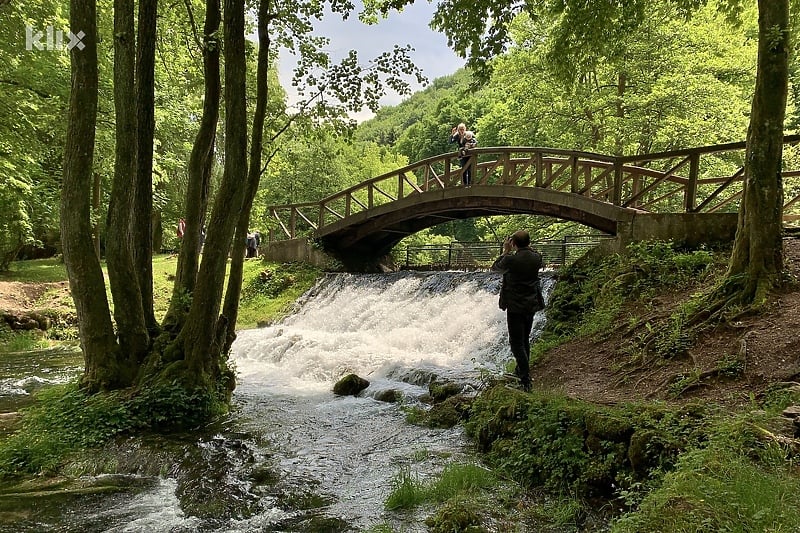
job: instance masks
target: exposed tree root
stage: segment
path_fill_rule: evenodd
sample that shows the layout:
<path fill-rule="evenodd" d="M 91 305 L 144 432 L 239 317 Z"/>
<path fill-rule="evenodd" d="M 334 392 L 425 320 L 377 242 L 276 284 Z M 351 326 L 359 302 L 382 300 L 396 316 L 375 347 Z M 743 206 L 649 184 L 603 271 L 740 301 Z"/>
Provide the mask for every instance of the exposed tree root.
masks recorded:
<path fill-rule="evenodd" d="M 754 424 L 753 427 L 757 430 L 759 434 L 767 440 L 788 449 L 792 456 L 800 455 L 800 439 L 776 434 L 766 429 Z"/>

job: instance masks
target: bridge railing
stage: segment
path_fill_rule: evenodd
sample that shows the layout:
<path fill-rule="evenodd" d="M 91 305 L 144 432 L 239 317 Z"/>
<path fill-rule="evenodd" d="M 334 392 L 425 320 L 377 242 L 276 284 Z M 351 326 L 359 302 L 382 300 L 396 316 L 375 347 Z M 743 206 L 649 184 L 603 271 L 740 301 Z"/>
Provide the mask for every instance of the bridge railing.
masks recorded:
<path fill-rule="evenodd" d="M 618 157 L 579 151 L 531 147 L 490 147 L 471 150 L 468 166 L 472 169 L 472 186 L 508 185 L 545 188 L 584 196 L 616 205 L 654 212 L 732 212 L 738 209 L 744 172 L 745 142 L 739 142 L 638 156 Z M 270 206 L 266 212 L 272 224 L 268 239 L 279 240 L 312 234 L 328 225 L 358 213 L 411 196 L 461 186 L 463 170 L 459 165 L 457 153 L 447 153 L 422 160 L 350 187 L 318 201 Z M 800 220 L 800 155 L 797 146 L 800 136 L 785 136 L 783 171 L 785 197 L 784 220 L 788 222 Z"/>
<path fill-rule="evenodd" d="M 395 264 L 403 269 L 416 270 L 465 270 L 488 269 L 502 251 L 502 243 L 481 241 L 471 242 L 453 241 L 446 244 L 430 244 L 395 248 L 392 253 Z M 571 263 L 604 240 L 612 237 L 603 235 L 584 235 L 580 236 L 566 236 L 560 239 L 532 241 L 531 246 L 542 254 L 544 266 L 548 268 L 556 268 Z"/>

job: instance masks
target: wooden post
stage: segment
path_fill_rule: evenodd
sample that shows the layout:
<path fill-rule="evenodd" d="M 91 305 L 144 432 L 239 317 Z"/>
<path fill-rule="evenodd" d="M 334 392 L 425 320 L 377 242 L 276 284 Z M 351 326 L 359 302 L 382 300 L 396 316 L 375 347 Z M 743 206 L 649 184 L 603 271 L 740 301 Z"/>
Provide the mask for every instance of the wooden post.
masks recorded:
<path fill-rule="evenodd" d="M 697 182 L 699 173 L 699 153 L 694 153 L 690 155 L 690 165 L 689 178 L 685 190 L 685 211 L 689 213 L 694 212 L 696 203 Z"/>
<path fill-rule="evenodd" d="M 541 188 L 543 183 L 543 162 L 542 153 L 538 150 L 535 155 L 535 187 Z"/>
<path fill-rule="evenodd" d="M 622 189 L 622 175 L 623 171 L 622 164 L 618 159 L 615 159 L 614 164 L 614 182 L 612 203 L 617 206 L 621 205 Z"/>
<path fill-rule="evenodd" d="M 578 156 L 571 156 L 570 181 L 570 193 L 576 193 L 580 190 L 579 178 L 577 170 L 578 166 Z"/>

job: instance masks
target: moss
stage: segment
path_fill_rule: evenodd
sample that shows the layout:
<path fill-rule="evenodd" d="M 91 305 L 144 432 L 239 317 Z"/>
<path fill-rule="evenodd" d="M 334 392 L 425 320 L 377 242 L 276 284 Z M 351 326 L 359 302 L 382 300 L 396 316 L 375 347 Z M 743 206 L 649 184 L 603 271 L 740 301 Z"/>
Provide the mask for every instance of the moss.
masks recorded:
<path fill-rule="evenodd" d="M 585 419 L 586 429 L 590 436 L 596 437 L 599 439 L 608 440 L 616 442 L 627 442 L 634 430 L 632 423 L 629 419 L 622 416 L 603 412 L 587 412 Z"/>
<path fill-rule="evenodd" d="M 461 393 L 463 389 L 463 385 L 455 382 L 440 382 L 434 381 L 429 384 L 429 393 L 430 397 L 434 403 L 439 403 L 450 397 Z"/>
<path fill-rule="evenodd" d="M 453 500 L 448 502 L 443 506 L 439 508 L 436 514 L 426 519 L 425 523 L 428 527 L 430 533 L 449 533 L 453 532 L 474 533 L 488 533 L 488 529 L 481 525 L 481 515 L 472 508 L 472 503 L 464 500 Z"/>

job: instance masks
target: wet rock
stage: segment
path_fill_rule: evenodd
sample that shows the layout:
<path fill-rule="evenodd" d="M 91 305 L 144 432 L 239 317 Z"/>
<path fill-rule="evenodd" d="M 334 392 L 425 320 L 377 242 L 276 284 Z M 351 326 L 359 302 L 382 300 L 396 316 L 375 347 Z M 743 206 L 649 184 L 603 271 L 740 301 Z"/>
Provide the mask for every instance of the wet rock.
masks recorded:
<path fill-rule="evenodd" d="M 378 401 L 389 403 L 396 403 L 402 400 L 403 395 L 400 391 L 393 389 L 388 389 L 377 392 L 373 397 Z"/>
<path fill-rule="evenodd" d="M 429 384 L 429 393 L 434 403 L 439 403 L 450 397 L 454 396 L 461 393 L 463 389 L 463 385 L 455 382 L 441 382 L 435 381 Z"/>
<path fill-rule="evenodd" d="M 366 380 L 355 374 L 348 374 L 342 378 L 334 385 L 333 390 L 334 394 L 341 396 L 357 396 L 362 391 L 368 387 L 370 383 Z"/>

